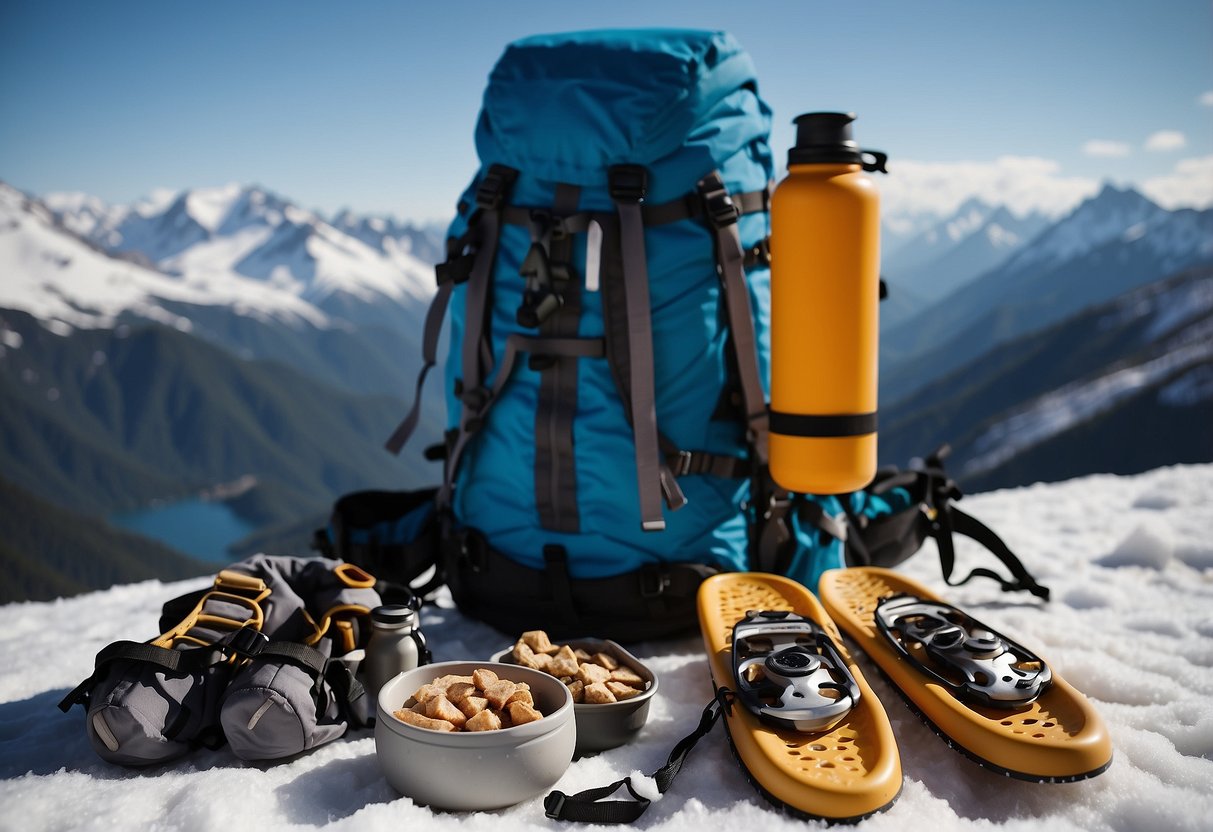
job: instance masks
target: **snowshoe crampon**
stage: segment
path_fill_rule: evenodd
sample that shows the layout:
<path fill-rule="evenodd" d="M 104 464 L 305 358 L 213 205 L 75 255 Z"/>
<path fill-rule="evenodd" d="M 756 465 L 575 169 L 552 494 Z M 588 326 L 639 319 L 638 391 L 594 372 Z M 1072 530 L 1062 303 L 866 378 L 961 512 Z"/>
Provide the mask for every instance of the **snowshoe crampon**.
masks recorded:
<path fill-rule="evenodd" d="M 751 781 L 768 800 L 798 815 L 835 821 L 856 821 L 888 807 L 900 791 L 902 776 L 898 751 L 886 713 L 841 644 L 837 630 L 813 595 L 799 583 L 778 576 L 754 573 L 729 573 L 711 577 L 700 586 L 698 604 L 701 628 L 715 686 L 733 689 L 738 695 L 724 717 L 732 748 Z"/>
<path fill-rule="evenodd" d="M 826 571 L 818 588 L 823 604 L 840 627 L 867 653 L 909 704 L 947 743 L 984 766 L 1019 779 L 1044 782 L 1068 782 L 1095 776 L 1111 765 L 1111 743 L 1105 725 L 1087 699 L 1056 674 L 1040 657 L 956 608 L 946 604 L 921 585 L 893 571 L 871 566 Z"/>

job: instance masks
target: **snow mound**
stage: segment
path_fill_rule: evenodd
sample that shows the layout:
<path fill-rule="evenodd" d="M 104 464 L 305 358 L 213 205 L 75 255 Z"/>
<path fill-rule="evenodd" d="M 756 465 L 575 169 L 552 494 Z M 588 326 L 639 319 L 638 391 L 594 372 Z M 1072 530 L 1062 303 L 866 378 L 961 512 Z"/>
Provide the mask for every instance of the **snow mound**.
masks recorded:
<path fill-rule="evenodd" d="M 887 710 L 899 743 L 905 779 L 901 796 L 889 810 L 857 825 L 864 832 L 980 830 L 1173 830 L 1207 832 L 1213 812 L 1213 561 L 1207 534 L 1213 526 L 1213 465 L 1169 467 L 1133 477 L 1100 476 L 966 497 L 964 508 L 994 528 L 1053 594 L 1053 603 L 1001 593 L 991 581 L 950 588 L 941 580 L 937 555 L 931 544 L 904 565 L 907 574 L 1038 652 L 1071 684 L 1087 694 L 1108 724 L 1116 750 L 1112 767 L 1100 777 L 1074 784 L 1035 784 L 1011 780 L 978 767 L 946 746 L 904 706 L 894 690 L 861 655 L 858 664 Z M 163 601 L 205 583 L 189 581 L 168 585 L 148 581 L 64 600 L 0 606 L 0 782 L 1 828 L 35 832 L 63 829 L 224 829 L 473 832 L 556 829 L 537 798 L 495 813 L 437 813 L 393 792 L 379 772 L 372 735 L 364 731 L 276 765 L 243 764 L 226 749 L 200 750 L 173 764 L 136 771 L 107 766 L 89 748 L 80 710 L 64 715 L 54 705 L 91 670 L 95 653 L 112 640 L 150 638 Z M 694 637 L 635 645 L 633 650 L 662 680 L 645 728 L 630 745 L 575 761 L 555 787 L 569 794 L 657 770 L 677 741 L 694 729 L 711 692 L 701 641 Z M 718 727 L 691 751 L 681 776 L 638 826 L 663 832 L 758 828 L 775 832 L 820 827 L 776 812 L 749 786 Z M 484 658 L 504 645 L 509 638 L 459 614 L 444 593 L 421 617 L 437 660 Z M 970 540 L 958 540 L 957 575 L 994 562 Z"/>
<path fill-rule="evenodd" d="M 1162 522 L 1144 522 L 1138 526 L 1108 555 L 1095 561 L 1098 565 L 1110 567 L 1138 566 L 1162 570 L 1174 555 L 1174 540 L 1169 527 Z"/>

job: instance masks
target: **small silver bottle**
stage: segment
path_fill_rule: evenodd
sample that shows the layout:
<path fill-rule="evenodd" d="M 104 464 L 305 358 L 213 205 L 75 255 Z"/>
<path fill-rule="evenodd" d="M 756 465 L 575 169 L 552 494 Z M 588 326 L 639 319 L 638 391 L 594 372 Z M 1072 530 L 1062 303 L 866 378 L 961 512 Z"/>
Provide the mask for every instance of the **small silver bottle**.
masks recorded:
<path fill-rule="evenodd" d="M 423 634 L 417 626 L 417 615 L 411 607 L 404 605 L 386 605 L 375 608 L 371 611 L 373 630 L 366 649 L 365 668 L 365 686 L 372 702 L 377 698 L 380 688 L 399 673 L 430 662 L 430 654 Z"/>

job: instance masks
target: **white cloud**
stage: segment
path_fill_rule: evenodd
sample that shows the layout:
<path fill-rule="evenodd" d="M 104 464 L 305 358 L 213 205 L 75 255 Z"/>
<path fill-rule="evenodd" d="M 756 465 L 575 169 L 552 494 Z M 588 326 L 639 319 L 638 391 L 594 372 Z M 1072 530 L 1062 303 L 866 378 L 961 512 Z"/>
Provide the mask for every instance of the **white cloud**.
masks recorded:
<path fill-rule="evenodd" d="M 1093 139 L 1083 144 L 1081 150 L 1086 156 L 1111 158 L 1128 156 L 1130 152 L 1130 147 L 1127 143 L 1107 140 Z"/>
<path fill-rule="evenodd" d="M 1181 149 L 1186 146 L 1186 138 L 1182 132 L 1171 130 L 1161 130 L 1155 132 L 1148 137 L 1144 146 L 1147 151 L 1163 152 Z"/>
<path fill-rule="evenodd" d="M 924 215 L 946 216 L 954 212 L 967 198 L 976 197 L 991 205 L 1005 205 L 1014 213 L 1021 215 L 1036 211 L 1051 217 L 1060 217 L 1084 199 L 1098 192 L 1099 182 L 1095 179 L 1062 175 L 1060 165 L 1056 161 L 1035 157 L 1002 156 L 991 162 L 921 162 L 902 160 L 890 164 L 890 175 L 875 177 L 882 193 L 886 222 Z"/>
<path fill-rule="evenodd" d="M 1213 107 L 1213 90 L 1210 90 L 1203 93 L 1197 98 L 1200 105 L 1208 107 Z"/>
<path fill-rule="evenodd" d="M 1144 181 L 1141 185 L 1142 192 L 1163 207 L 1173 210 L 1180 207 L 1208 208 L 1213 207 L 1213 154 L 1208 156 L 1185 159 L 1178 162 L 1171 173 Z"/>

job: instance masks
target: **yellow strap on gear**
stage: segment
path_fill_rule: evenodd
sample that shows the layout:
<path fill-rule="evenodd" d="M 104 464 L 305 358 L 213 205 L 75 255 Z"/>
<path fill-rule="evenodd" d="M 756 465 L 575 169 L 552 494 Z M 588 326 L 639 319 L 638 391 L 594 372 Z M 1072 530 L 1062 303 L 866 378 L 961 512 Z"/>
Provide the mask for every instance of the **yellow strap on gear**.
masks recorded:
<path fill-rule="evenodd" d="M 214 588 L 203 596 L 193 610 L 178 624 L 150 643 L 170 650 L 180 644 L 208 646 L 215 641 L 210 637 L 203 638 L 191 632 L 196 628 L 203 628 L 208 630 L 233 631 L 249 625 L 260 632 L 264 622 L 264 613 L 260 604 L 272 592 L 262 579 L 239 572 L 225 569 L 214 578 Z M 217 614 L 213 611 L 217 601 L 243 608 L 248 611 L 247 617 L 240 619 L 227 614 Z"/>
<path fill-rule="evenodd" d="M 375 577 L 353 563 L 341 563 L 332 570 L 337 578 L 345 585 L 351 588 L 373 588 L 377 581 Z"/>
<path fill-rule="evenodd" d="M 338 604 L 328 609 L 315 628 L 315 633 L 305 641 L 310 646 L 315 646 L 331 629 L 335 629 L 334 639 L 339 650 L 333 651 L 336 656 L 358 648 L 356 633 L 353 624 L 355 619 L 369 617 L 370 609 L 364 605 L 350 604 Z M 362 631 L 367 633 L 367 628 L 363 626 Z"/>

